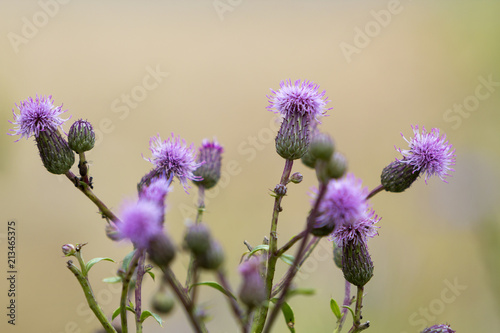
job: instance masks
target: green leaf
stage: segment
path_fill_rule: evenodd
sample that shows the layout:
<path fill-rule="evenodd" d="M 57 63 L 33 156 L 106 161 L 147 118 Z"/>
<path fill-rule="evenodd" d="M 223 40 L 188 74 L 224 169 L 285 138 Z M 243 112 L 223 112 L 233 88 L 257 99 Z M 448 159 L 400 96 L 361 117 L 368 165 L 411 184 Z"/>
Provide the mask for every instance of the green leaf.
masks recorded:
<path fill-rule="evenodd" d="M 206 282 L 195 283 L 197 284 L 192 284 L 189 288 L 190 291 L 194 286 L 201 285 L 206 285 L 211 287 L 221 292 L 227 296 L 232 298 L 236 300 L 236 297 L 230 292 L 225 289 L 219 284 L 217 282 L 211 281 L 204 281 Z"/>
<path fill-rule="evenodd" d="M 348 306 L 342 306 L 342 308 L 347 308 L 350 312 L 352 315 L 353 320 L 355 320 L 355 315 L 352 309 Z"/>
<path fill-rule="evenodd" d="M 106 283 L 118 283 L 122 282 L 122 278 L 118 276 L 114 277 L 103 278 L 105 279 L 101 280 Z"/>
<path fill-rule="evenodd" d="M 330 302 L 330 306 L 333 313 L 336 316 L 337 320 L 340 320 L 342 316 L 341 313 L 339 306 L 336 301 L 332 298 Z"/>
<path fill-rule="evenodd" d="M 300 288 L 296 289 L 293 289 L 287 292 L 287 298 L 298 295 L 304 295 L 308 296 L 316 294 L 315 293 L 315 289 L 309 288 Z"/>
<path fill-rule="evenodd" d="M 122 269 L 125 271 L 127 271 L 129 265 L 134 255 L 136 250 L 135 249 L 129 253 L 124 257 L 122 265 Z"/>
<path fill-rule="evenodd" d="M 295 333 L 295 327 L 294 329 L 295 322 L 293 310 L 291 308 L 288 303 L 284 302 L 281 309 L 285 319 L 287 327 L 288 327 L 291 333 Z"/>
<path fill-rule="evenodd" d="M 94 265 L 99 262 L 104 260 L 107 261 L 114 262 L 114 260 L 110 258 L 94 258 L 90 260 L 86 263 L 86 271 L 88 272 L 92 267 Z"/>
<path fill-rule="evenodd" d="M 112 319 L 113 321 L 120 313 L 121 307 L 119 307 L 113 312 Z M 135 310 L 130 306 L 126 306 L 126 310 L 131 311 L 129 312 L 135 313 Z M 131 302 L 130 305 L 132 305 L 133 306 Z"/>
<path fill-rule="evenodd" d="M 269 250 L 269 245 L 263 244 L 262 244 L 255 246 L 250 252 L 248 256 L 250 257 L 257 252 L 262 250 L 267 251 Z"/>
<path fill-rule="evenodd" d="M 155 274 L 151 271 L 147 271 L 147 272 L 151 277 L 153 280 L 154 282 L 155 280 Z"/>
<path fill-rule="evenodd" d="M 144 320 L 148 318 L 148 317 L 152 317 L 157 321 L 161 328 L 162 326 L 162 320 L 160 316 L 147 310 L 144 310 L 141 315 L 140 319 L 141 323 L 145 321 Z"/>
<path fill-rule="evenodd" d="M 289 265 L 292 266 L 295 260 L 295 257 L 292 255 L 283 253 L 280 257 L 280 259 Z"/>

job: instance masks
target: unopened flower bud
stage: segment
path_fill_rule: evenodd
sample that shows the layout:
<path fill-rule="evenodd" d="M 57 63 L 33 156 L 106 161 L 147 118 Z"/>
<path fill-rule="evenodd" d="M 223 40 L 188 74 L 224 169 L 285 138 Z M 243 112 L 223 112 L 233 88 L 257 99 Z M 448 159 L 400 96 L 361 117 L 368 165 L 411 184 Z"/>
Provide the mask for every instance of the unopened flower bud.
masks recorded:
<path fill-rule="evenodd" d="M 310 138 L 308 119 L 296 114 L 292 114 L 284 118 L 276 138 L 276 150 L 279 155 L 285 159 L 289 160 L 293 160 L 301 158 L 306 153 L 308 149 Z"/>
<path fill-rule="evenodd" d="M 331 157 L 331 158 L 328 163 L 326 168 L 328 175 L 331 179 L 338 179 L 342 177 L 345 173 L 347 170 L 347 161 L 344 155 L 338 152 L 335 152 Z"/>
<path fill-rule="evenodd" d="M 220 267 L 224 260 L 224 255 L 223 250 L 220 244 L 212 239 L 210 246 L 207 250 L 196 257 L 199 267 L 210 270 L 216 270 Z"/>
<path fill-rule="evenodd" d="M 118 241 L 122 239 L 121 235 L 116 226 L 114 222 L 110 222 L 106 225 L 105 230 L 106 236 L 110 239 L 114 241 Z"/>
<path fill-rule="evenodd" d="M 68 142 L 71 149 L 78 153 L 82 153 L 90 150 L 94 147 L 95 139 L 95 134 L 92 125 L 88 121 L 80 119 L 73 123 L 69 131 L 68 136 Z"/>
<path fill-rule="evenodd" d="M 173 308 L 175 304 L 173 297 L 169 294 L 164 292 L 158 292 L 156 293 L 155 293 L 152 299 L 152 307 L 156 313 L 162 314 L 166 314 L 170 313 Z"/>
<path fill-rule="evenodd" d="M 167 267 L 174 258 L 175 256 L 175 248 L 172 242 L 168 236 L 162 233 L 161 233 L 154 236 L 150 241 L 147 250 L 149 257 L 157 266 L 162 267 Z"/>
<path fill-rule="evenodd" d="M 309 150 L 301 157 L 301 159 L 302 163 L 306 166 L 310 168 L 314 169 L 316 164 L 316 157 L 311 154 Z"/>
<path fill-rule="evenodd" d="M 287 192 L 287 189 L 286 185 L 281 184 L 277 184 L 274 190 L 274 193 L 278 196 L 285 196 Z"/>
<path fill-rule="evenodd" d="M 402 192 L 411 186 L 414 181 L 419 177 L 420 172 L 414 169 L 413 165 L 396 160 L 384 168 L 381 175 L 381 183 L 386 191 L 393 192 Z"/>
<path fill-rule="evenodd" d="M 317 133 L 312 139 L 309 148 L 309 154 L 311 154 L 313 158 L 318 159 L 325 161 L 329 161 L 333 154 L 335 146 L 332 138 L 328 134 L 324 133 Z"/>
<path fill-rule="evenodd" d="M 221 175 L 221 163 L 223 148 L 216 141 L 210 142 L 207 140 L 203 140 L 202 145 L 199 149 L 199 154 L 197 160 L 198 163 L 202 163 L 193 173 L 194 175 L 203 178 L 200 180 L 193 180 L 194 183 L 199 186 L 203 186 L 205 189 L 209 189 L 215 186 L 219 180 Z"/>
<path fill-rule="evenodd" d="M 297 173 L 292 174 L 290 178 L 290 182 L 295 183 L 293 184 L 298 184 L 302 182 L 303 178 L 303 175 L 299 172 L 295 172 Z"/>
<path fill-rule="evenodd" d="M 322 223 L 314 225 L 312 229 L 311 230 L 311 234 L 312 234 L 317 237 L 323 237 L 331 234 L 335 228 L 335 223 L 332 221 L 326 221 Z"/>
<path fill-rule="evenodd" d="M 242 263 L 239 267 L 239 271 L 242 276 L 243 280 L 240 287 L 239 296 L 240 300 L 246 305 L 250 308 L 252 308 L 259 305 L 266 300 L 266 293 L 264 280 L 262 276 L 260 271 L 261 265 L 259 257 L 253 256 L 248 260 Z"/>
<path fill-rule="evenodd" d="M 75 162 L 74 154 L 67 142 L 56 130 L 46 129 L 45 131 L 41 131 L 36 138 L 37 146 L 44 166 L 50 173 L 57 174 L 66 174 Z"/>
<path fill-rule="evenodd" d="M 342 247 L 336 245 L 334 241 L 333 243 L 333 259 L 335 264 L 338 268 L 342 269 Z"/>
<path fill-rule="evenodd" d="M 424 329 L 421 333 L 455 333 L 456 331 L 451 329 L 451 327 L 450 326 L 446 324 L 447 325 L 434 325 L 430 327 Z"/>
<path fill-rule="evenodd" d="M 211 242 L 211 236 L 209 231 L 206 225 L 199 223 L 201 224 L 193 224 L 188 227 L 184 240 L 185 241 L 185 245 L 194 255 L 199 255 L 205 252 L 209 249 Z"/>
<path fill-rule="evenodd" d="M 364 242 L 358 242 L 348 241 L 343 245 L 342 260 L 342 268 L 345 279 L 353 285 L 360 287 L 364 286 L 372 277 L 374 268 L 367 246 Z"/>
<path fill-rule="evenodd" d="M 71 256 L 75 254 L 76 253 L 76 249 L 74 245 L 70 244 L 66 244 L 62 246 L 62 251 L 65 256 Z"/>

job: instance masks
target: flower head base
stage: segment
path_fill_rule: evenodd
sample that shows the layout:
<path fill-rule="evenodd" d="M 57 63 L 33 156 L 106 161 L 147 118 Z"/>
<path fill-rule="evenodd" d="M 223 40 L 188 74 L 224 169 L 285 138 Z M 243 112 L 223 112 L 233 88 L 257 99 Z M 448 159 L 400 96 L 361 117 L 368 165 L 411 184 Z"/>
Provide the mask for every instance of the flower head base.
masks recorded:
<path fill-rule="evenodd" d="M 156 168 L 153 170 L 155 174 L 160 173 L 165 170 L 168 175 L 173 174 L 179 179 L 185 190 L 188 188 L 187 179 L 196 180 L 201 180 L 201 177 L 196 176 L 193 172 L 202 164 L 196 162 L 196 152 L 193 145 L 187 146 L 185 141 L 177 137 L 176 138 L 172 132 L 172 136 L 168 139 L 162 141 L 159 135 L 150 139 L 150 149 L 152 153 L 152 158 L 146 160 L 150 161 Z"/>
<path fill-rule="evenodd" d="M 338 227 L 332 234 L 332 238 L 337 246 L 342 247 L 346 244 L 351 242 L 355 244 L 366 243 L 368 238 L 372 238 L 379 233 L 377 231 L 378 226 L 375 226 L 375 223 L 379 222 L 381 218 L 377 216 L 373 210 L 368 211 L 363 217 L 353 223 L 346 223 Z"/>
<path fill-rule="evenodd" d="M 147 249 L 151 240 L 157 235 L 162 233 L 162 217 L 163 211 L 159 205 L 153 202 L 145 200 L 138 200 L 140 201 L 126 203 L 123 207 L 121 212 L 122 222 L 117 225 L 118 231 L 121 237 L 131 240 L 138 248 Z"/>
<path fill-rule="evenodd" d="M 46 130 L 39 132 L 35 139 L 44 166 L 50 173 L 57 174 L 64 174 L 70 170 L 75 161 L 74 153 L 69 146 L 67 141 L 63 138 L 57 130 L 48 127 Z"/>
<path fill-rule="evenodd" d="M 319 206 L 319 214 L 315 222 L 316 227 L 324 226 L 328 224 L 339 227 L 343 225 L 349 225 L 361 219 L 369 208 L 369 203 L 366 199 L 368 193 L 368 189 L 362 186 L 361 180 L 356 178 L 352 173 L 348 173 L 345 177 L 337 180 L 331 180 L 328 184 L 327 191 Z M 313 189 L 314 193 L 317 191 Z"/>
<path fill-rule="evenodd" d="M 423 126 L 420 134 L 418 126 L 412 126 L 414 137 L 409 140 L 403 137 L 409 144 L 409 150 L 396 149 L 405 157 L 399 162 L 405 163 L 413 167 L 413 172 L 425 173 L 425 183 L 431 176 L 436 175 L 442 180 L 446 182 L 445 178 L 449 176 L 448 171 L 455 171 L 449 167 L 455 164 L 455 150 L 452 150 L 452 146 L 446 139 L 446 135 L 441 136 L 438 128 L 433 128 L 429 133 Z"/>
<path fill-rule="evenodd" d="M 71 149 L 78 153 L 82 153 L 90 150 L 94 147 L 95 141 L 95 133 L 92 126 L 89 121 L 84 120 L 80 119 L 75 122 L 71 125 L 68 135 L 68 142 Z"/>
<path fill-rule="evenodd" d="M 14 122 L 8 121 L 12 124 L 17 125 L 15 129 L 11 129 L 12 133 L 7 133 L 10 135 L 19 135 L 21 136 L 16 142 L 20 140 L 23 137 L 29 138 L 31 136 L 38 137 L 40 132 L 50 129 L 51 130 L 56 131 L 59 126 L 62 130 L 62 124 L 69 119 L 63 119 L 58 116 L 63 113 L 67 111 L 67 110 L 62 111 L 62 105 L 54 108 L 52 96 L 38 96 L 37 94 L 35 99 L 30 97 L 16 105 L 20 112 L 19 116 L 13 110 Z"/>
<path fill-rule="evenodd" d="M 219 180 L 221 175 L 221 164 L 223 149 L 223 147 L 215 140 L 211 142 L 206 139 L 204 139 L 200 148 L 198 157 L 197 162 L 201 164 L 193 173 L 196 176 L 200 177 L 202 180 L 192 180 L 198 186 L 202 186 L 206 189 L 209 189 L 215 186 Z"/>
<path fill-rule="evenodd" d="M 289 117 L 294 114 L 304 117 L 312 122 L 313 119 L 317 121 L 319 117 L 325 114 L 327 110 L 326 105 L 328 101 L 324 96 L 326 92 L 324 91 L 320 93 L 318 90 L 319 86 L 310 81 L 304 81 L 298 80 L 294 83 L 290 80 L 280 82 L 280 90 L 276 91 L 272 90 L 272 95 L 267 96 L 270 104 L 267 109 L 275 113 L 279 113 L 285 117 Z"/>
<path fill-rule="evenodd" d="M 362 242 L 357 244 L 353 242 L 347 242 L 342 247 L 342 269 L 345 279 L 352 284 L 358 287 L 363 287 L 371 278 L 373 276 L 374 266 L 369 253 L 366 243 Z"/>
<path fill-rule="evenodd" d="M 423 330 L 421 333 L 455 333 L 456 331 L 451 329 L 451 327 L 450 326 L 446 324 L 447 325 L 434 325 Z"/>

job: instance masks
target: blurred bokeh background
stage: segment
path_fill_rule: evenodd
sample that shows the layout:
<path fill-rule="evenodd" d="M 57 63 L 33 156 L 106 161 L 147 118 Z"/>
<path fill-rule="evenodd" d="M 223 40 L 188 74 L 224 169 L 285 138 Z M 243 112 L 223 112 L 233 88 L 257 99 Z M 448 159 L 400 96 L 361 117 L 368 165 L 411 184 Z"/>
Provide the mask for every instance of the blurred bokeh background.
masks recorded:
<path fill-rule="evenodd" d="M 278 89 L 280 80 L 311 79 L 327 92 L 332 109 L 321 128 L 334 136 L 338 149 L 348 157 L 350 169 L 370 188 L 377 186 L 381 169 L 399 155 L 393 147 L 407 144 L 400 134 L 410 137 L 412 123 L 441 129 L 456 149 L 457 164 L 448 184 L 432 178 L 426 185 L 422 179 L 403 194 L 380 193 L 371 200 L 381 218 L 379 236 L 369 242 L 376 273 L 365 289 L 364 319 L 373 323 L 370 332 L 416 332 L 435 323 L 450 323 L 457 332 L 500 332 L 500 213 L 499 209 L 500 161 L 500 1 L 245 1 L 241 0 L 171 1 L 0 1 L 0 104 L 1 108 L 0 211 L 1 270 L 6 273 L 7 221 L 14 219 L 18 226 L 18 307 L 16 327 L 6 324 L 7 280 L 0 278 L 1 332 L 93 332 L 99 325 L 87 309 L 79 285 L 66 267 L 60 248 L 62 244 L 88 242 L 84 254 L 87 259 L 104 256 L 120 260 L 132 246 L 113 243 L 106 238 L 96 207 L 62 176 L 50 175 L 43 167 L 32 139 L 13 142 L 18 138 L 7 136 L 15 104 L 35 94 L 53 95 L 56 105 L 64 104 L 71 122 L 80 118 L 88 119 L 98 131 L 98 143 L 89 156 L 96 195 L 116 211 L 124 199 L 135 197 L 137 181 L 150 169 L 148 141 L 158 133 L 165 138 L 173 132 L 198 146 L 203 138 L 215 137 L 225 148 L 222 184 L 208 193 L 206 221 L 225 248 L 227 273 L 235 290 L 240 282 L 236 267 L 244 250 L 243 239 L 257 246 L 268 232 L 273 201 L 268 192 L 279 180 L 284 162 L 275 152 L 273 114 L 265 110 L 269 88 Z M 343 276 L 331 261 L 331 244 L 324 239 L 303 270 L 298 286 L 316 288 L 316 295 L 291 299 L 298 332 L 332 332 L 335 323 L 328 300 L 343 298 Z M 290 186 L 278 227 L 282 243 L 301 230 L 310 207 L 308 193 L 315 182 L 314 173 L 297 162 L 293 169 L 304 174 L 303 184 Z M 167 228 L 179 245 L 186 219 L 191 219 L 197 191 L 193 188 L 186 194 L 177 183 L 168 200 Z M 202 286 L 200 297 L 213 319 L 207 324 L 211 332 L 235 332 L 237 327 L 221 294 Z M 120 292 L 100 280 L 115 273 L 118 265 L 106 262 L 94 267 L 90 275 L 96 295 L 108 315 L 118 306 Z M 161 328 L 152 320 L 146 321 L 146 332 L 191 332 L 183 311 L 178 306 Z M 173 267 L 182 281 L 189 260 L 180 254 Z M 144 284 L 145 299 L 155 293 L 155 285 L 149 278 Z M 288 332 L 280 317 L 274 332 Z"/>

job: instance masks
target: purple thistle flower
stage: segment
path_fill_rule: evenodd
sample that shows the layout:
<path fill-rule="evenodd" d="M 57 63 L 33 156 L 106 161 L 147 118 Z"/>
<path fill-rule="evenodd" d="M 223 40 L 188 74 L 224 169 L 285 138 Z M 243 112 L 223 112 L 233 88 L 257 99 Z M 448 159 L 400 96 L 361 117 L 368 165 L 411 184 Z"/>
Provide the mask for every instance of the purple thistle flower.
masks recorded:
<path fill-rule="evenodd" d="M 455 165 L 455 151 L 446 139 L 446 135 L 440 136 L 439 129 L 433 128 L 430 133 L 426 131 L 425 127 L 422 127 L 422 133 L 420 133 L 418 125 L 414 125 L 412 129 L 414 133 L 414 137 L 408 140 L 401 134 L 408 143 L 410 149 L 406 150 L 395 148 L 405 157 L 398 162 L 405 163 L 413 167 L 413 172 L 426 173 L 425 178 L 425 183 L 431 176 L 435 175 L 445 182 L 449 171 L 454 171 L 450 166 Z"/>
<path fill-rule="evenodd" d="M 156 203 L 163 207 L 166 196 L 170 190 L 169 185 L 170 187 L 170 182 L 164 178 L 160 178 L 155 180 L 154 180 L 147 186 L 143 187 L 139 193 L 139 200 L 145 200 L 150 201 Z"/>
<path fill-rule="evenodd" d="M 9 121 L 11 124 L 16 125 L 16 129 L 11 129 L 12 133 L 8 133 L 8 135 L 22 135 L 16 142 L 20 140 L 23 137 L 29 138 L 31 136 L 38 137 L 39 133 L 48 129 L 55 130 L 60 126 L 62 130 L 62 124 L 69 119 L 63 119 L 58 116 L 68 110 L 62 111 L 62 105 L 54 108 L 52 96 L 40 96 L 36 95 L 35 101 L 30 97 L 16 105 L 20 112 L 18 116 L 13 109 L 14 121 L 15 122 Z"/>
<path fill-rule="evenodd" d="M 326 105 L 329 100 L 324 97 L 326 90 L 320 93 L 318 90 L 319 86 L 310 81 L 304 81 L 298 80 L 294 83 L 290 80 L 280 82 L 280 90 L 276 91 L 271 88 L 272 94 L 267 96 L 270 104 L 267 109 L 275 113 L 279 113 L 285 117 L 290 117 L 293 115 L 298 115 L 306 118 L 312 123 L 314 118 L 317 122 L 319 117 L 325 114 L 327 110 Z"/>
<path fill-rule="evenodd" d="M 117 224 L 118 232 L 121 238 L 126 238 L 130 240 L 139 248 L 144 249 L 148 248 L 150 241 L 154 239 L 157 235 L 162 233 L 162 219 L 163 209 L 156 203 L 145 200 L 140 200 L 136 202 L 128 202 L 123 205 L 121 212 L 121 223 Z"/>
<path fill-rule="evenodd" d="M 197 160 L 197 162 L 201 164 L 194 172 L 195 175 L 201 178 L 201 180 L 193 180 L 197 186 L 202 186 L 206 189 L 209 189 L 215 186 L 219 180 L 221 175 L 221 162 L 222 158 L 223 148 L 215 139 L 211 142 L 206 139 L 204 139 L 200 148 L 199 146 L 199 154 Z"/>
<path fill-rule="evenodd" d="M 370 206 L 366 198 L 368 194 L 368 187 L 362 187 L 362 181 L 356 178 L 353 173 L 348 173 L 345 177 L 338 179 L 333 179 L 328 183 L 327 191 L 319 206 L 319 213 L 314 225 L 318 226 L 324 226 L 328 224 L 333 224 L 339 227 L 343 225 L 349 225 L 362 218 Z M 317 193 L 317 189 L 313 189 L 313 195 Z"/>
<path fill-rule="evenodd" d="M 378 222 L 382 219 L 378 217 L 373 210 L 369 210 L 371 211 L 366 212 L 364 216 L 353 223 L 349 223 L 341 225 L 332 233 L 331 239 L 334 240 L 337 246 L 342 247 L 348 242 L 357 245 L 362 243 L 366 244 L 368 237 L 372 238 L 376 235 L 378 235 L 377 228 L 380 227 L 373 225 Z"/>
<path fill-rule="evenodd" d="M 455 333 L 456 331 L 451 329 L 451 327 L 450 326 L 446 324 L 447 325 L 434 325 L 423 330 L 421 333 Z"/>
<path fill-rule="evenodd" d="M 196 163 L 196 152 L 192 143 L 188 148 L 186 142 L 179 137 L 175 137 L 173 133 L 169 139 L 162 141 L 159 134 L 157 136 L 150 139 L 150 149 L 152 153 L 152 158 L 146 159 L 155 165 L 156 169 L 164 169 L 168 174 L 173 173 L 179 180 L 186 191 L 189 186 L 187 184 L 187 179 L 196 180 L 201 180 L 201 177 L 195 176 L 193 173 L 202 163 Z"/>

